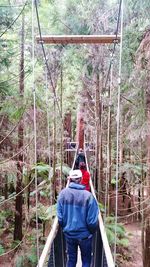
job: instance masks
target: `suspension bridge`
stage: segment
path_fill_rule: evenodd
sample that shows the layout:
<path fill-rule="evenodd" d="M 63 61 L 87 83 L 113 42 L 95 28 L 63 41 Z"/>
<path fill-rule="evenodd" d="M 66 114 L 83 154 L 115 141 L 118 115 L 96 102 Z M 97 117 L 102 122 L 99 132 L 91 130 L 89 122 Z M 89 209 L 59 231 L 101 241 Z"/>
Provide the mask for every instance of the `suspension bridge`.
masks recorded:
<path fill-rule="evenodd" d="M 43 36 L 41 32 L 40 23 L 37 5 L 36 6 L 36 10 L 37 18 L 39 29 L 39 34 L 36 38 L 37 43 L 41 44 L 45 61 L 49 75 L 51 81 L 51 76 L 49 68 L 47 62 L 46 54 L 44 48 L 44 44 L 60 44 L 64 45 L 69 44 L 114 44 L 112 55 L 106 79 L 105 86 L 106 88 L 113 61 L 114 52 L 117 44 L 121 42 L 120 49 L 120 56 L 119 75 L 119 79 L 121 75 L 121 64 L 122 42 L 122 30 L 120 35 L 118 34 L 120 14 L 121 14 L 121 1 L 120 1 L 118 17 L 116 35 L 87 35 L 89 36 L 81 35 L 51 35 Z M 67 262 L 65 240 L 62 231 L 58 224 L 57 216 L 54 221 L 53 225 L 48 237 L 42 253 L 39 259 L 37 267 L 45 267 L 48 263 L 48 267 L 65 267 Z M 99 228 L 95 235 L 93 240 L 92 263 L 92 267 L 114 267 L 116 259 L 116 241 L 115 239 L 114 260 L 112 255 L 106 234 L 101 212 L 99 212 Z M 86 158 L 86 167 L 89 172 L 88 158 L 87 160 L 86 150 L 84 146 L 84 131 L 80 130 L 77 134 L 78 138 L 77 142 L 80 147 L 84 147 L 84 151 Z M 92 179 L 90 179 L 91 192 L 96 199 L 95 191 L 93 186 Z M 78 252 L 78 258 L 77 267 L 81 267 L 81 261 L 80 252 Z M 120 91 L 118 91 L 118 115 L 119 117 L 120 101 Z M 74 165 L 78 148 L 77 146 L 76 151 L 74 158 L 74 162 L 72 165 L 72 169 L 74 169 Z M 116 226 L 117 224 L 117 196 L 116 198 Z M 119 131 L 119 121 L 118 119 L 117 134 Z M 118 168 L 115 173 L 118 180 Z M 117 146 L 117 156 L 119 152 L 119 148 Z M 77 130 L 82 128 L 77 125 Z M 116 191 L 118 186 L 116 182 Z M 123 19 L 123 12 L 122 14 L 122 21 Z"/>
<path fill-rule="evenodd" d="M 57 217 L 56 217 L 52 226 L 52 228 L 47 239 L 47 241 L 44 248 L 39 260 L 37 267 L 55 267 L 66 266 L 67 258 L 66 252 L 65 239 L 62 231 L 60 226 L 58 225 L 58 221 Z M 92 261 L 92 267 L 113 267 L 115 266 L 113 260 L 113 259 L 110 248 L 107 238 L 103 221 L 101 214 L 101 212 L 99 212 L 99 218 L 98 216 L 99 225 L 98 229 L 94 236 L 93 240 Z M 73 170 L 75 166 L 75 162 L 78 149 L 78 145 L 76 149 L 76 150 L 71 152 L 71 149 L 69 149 L 69 153 L 74 153 L 74 160 L 72 166 Z M 95 198 L 96 200 L 96 197 L 92 181 L 92 177 L 91 176 L 90 183 L 91 192 Z M 87 153 L 85 148 L 84 150 L 86 161 L 86 167 L 89 172 L 89 167 Z M 77 267 L 81 267 L 81 262 L 80 251 L 78 251 L 78 258 Z M 68 186 L 69 182 L 68 182 L 66 186 Z"/>

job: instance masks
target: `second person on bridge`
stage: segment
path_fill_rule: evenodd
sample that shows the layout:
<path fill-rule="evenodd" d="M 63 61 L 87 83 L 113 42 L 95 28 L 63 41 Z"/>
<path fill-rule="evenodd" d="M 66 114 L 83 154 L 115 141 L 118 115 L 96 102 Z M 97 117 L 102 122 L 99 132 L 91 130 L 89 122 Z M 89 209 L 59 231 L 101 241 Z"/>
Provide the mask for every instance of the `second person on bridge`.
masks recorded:
<path fill-rule="evenodd" d="M 81 162 L 79 166 L 80 170 L 81 170 L 82 174 L 81 184 L 84 185 L 86 190 L 90 191 L 90 183 L 89 185 L 90 179 L 90 175 L 86 168 L 86 164 L 83 162 Z"/>
<path fill-rule="evenodd" d="M 75 169 L 79 169 L 81 161 L 82 162 L 86 163 L 85 162 L 85 156 L 84 152 L 82 148 L 80 148 L 75 162 Z"/>

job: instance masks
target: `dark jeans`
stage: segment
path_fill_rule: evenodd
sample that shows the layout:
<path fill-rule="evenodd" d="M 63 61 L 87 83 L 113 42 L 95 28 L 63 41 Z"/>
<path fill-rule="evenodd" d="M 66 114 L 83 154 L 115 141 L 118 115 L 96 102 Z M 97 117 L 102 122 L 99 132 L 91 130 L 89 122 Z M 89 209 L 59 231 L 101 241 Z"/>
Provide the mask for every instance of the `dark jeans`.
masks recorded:
<path fill-rule="evenodd" d="M 66 238 L 67 248 L 67 258 L 68 256 L 67 263 L 67 267 L 75 267 L 77 262 L 77 258 L 78 246 L 79 246 L 81 252 L 82 266 L 83 267 L 90 267 L 91 263 L 92 244 L 92 236 L 90 236 L 90 237 L 83 240 L 74 239 L 70 238 Z"/>

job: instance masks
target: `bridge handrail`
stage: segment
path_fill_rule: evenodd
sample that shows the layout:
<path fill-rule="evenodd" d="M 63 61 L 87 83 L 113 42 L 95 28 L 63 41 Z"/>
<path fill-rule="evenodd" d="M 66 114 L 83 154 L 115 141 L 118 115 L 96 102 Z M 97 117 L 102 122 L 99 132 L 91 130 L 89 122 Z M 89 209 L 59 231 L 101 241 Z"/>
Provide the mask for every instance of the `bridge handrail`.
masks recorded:
<path fill-rule="evenodd" d="M 46 260 L 47 256 L 50 251 L 53 241 L 57 233 L 58 227 L 58 219 L 59 218 L 55 217 L 51 230 L 47 238 L 47 240 L 45 244 L 44 248 L 40 257 L 37 267 L 43 267 Z"/>

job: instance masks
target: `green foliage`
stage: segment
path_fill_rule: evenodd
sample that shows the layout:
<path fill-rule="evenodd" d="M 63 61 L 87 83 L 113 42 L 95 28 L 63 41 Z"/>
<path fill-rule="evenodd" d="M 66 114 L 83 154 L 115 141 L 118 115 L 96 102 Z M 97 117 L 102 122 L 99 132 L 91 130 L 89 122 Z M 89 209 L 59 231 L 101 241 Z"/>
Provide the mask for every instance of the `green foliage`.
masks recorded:
<path fill-rule="evenodd" d="M 10 8 L 4 7 L 6 6 L 1 6 L 0 11 L 0 26 L 1 30 L 3 30 L 7 27 L 9 27 L 12 21 L 12 17 L 14 9 L 13 11 L 10 4 Z M 3 5 L 5 5 L 5 4 L 4 2 L 6 1 L 4 1 L 3 0 Z M 7 2 L 6 2 L 7 5 L 9 3 Z"/>
<path fill-rule="evenodd" d="M 26 256 L 28 261 L 31 265 L 32 266 L 34 267 L 35 266 L 37 262 L 37 258 L 36 249 L 34 248 L 32 248 L 31 254 L 27 254 Z"/>
<path fill-rule="evenodd" d="M 124 162 L 120 167 L 121 168 L 119 170 L 121 175 L 124 171 L 126 174 L 125 178 L 127 179 L 128 183 L 130 183 L 139 184 L 141 181 L 141 175 L 142 171 L 146 173 L 147 169 L 147 166 L 144 164 L 136 163 L 138 164 L 132 164 L 128 162 Z M 114 175 L 111 180 L 111 184 L 116 184 L 116 178 Z"/>
<path fill-rule="evenodd" d="M 0 254 L 1 256 L 4 252 L 5 254 L 5 250 L 4 247 L 0 244 Z"/>
<path fill-rule="evenodd" d="M 50 169 L 49 165 L 42 162 L 38 163 L 36 163 L 38 164 L 31 169 L 31 174 L 34 175 L 35 173 L 35 168 L 37 171 L 37 175 L 43 178 L 43 179 L 47 179 L 48 178 L 48 174 L 50 170 L 51 172 L 52 171 L 52 167 L 51 170 Z"/>
<path fill-rule="evenodd" d="M 23 107 L 20 107 L 12 112 L 10 118 L 17 120 L 19 120 L 23 114 L 25 110 L 25 107 L 21 106 Z"/>
<path fill-rule="evenodd" d="M 125 76 L 130 76 L 131 72 L 133 69 L 135 62 L 135 55 L 140 43 L 141 38 L 142 34 L 142 32 L 140 32 L 137 24 L 136 23 L 130 25 L 125 28 L 124 38 L 123 53 L 123 74 L 127 75 Z"/>
<path fill-rule="evenodd" d="M 38 206 L 38 215 L 39 217 L 43 222 L 51 219 L 56 216 L 56 204 L 49 207 L 47 206 L 45 206 L 40 203 Z M 36 210 L 35 208 L 32 208 L 32 211 L 34 212 L 33 214 L 33 218 L 32 216 L 33 220 L 35 218 L 35 214 Z"/>
<path fill-rule="evenodd" d="M 42 190 L 40 190 L 40 196 L 43 197 L 47 197 L 47 192 L 46 192 Z"/>
<path fill-rule="evenodd" d="M 132 163 L 125 162 L 120 168 L 120 173 L 125 172 L 126 172 L 126 177 L 129 183 L 139 183 L 141 179 L 141 175 L 142 171 L 145 172 L 147 171 L 147 166 L 144 164 L 141 165 L 140 163 L 134 164 L 130 164 Z"/>
<path fill-rule="evenodd" d="M 107 217 L 105 222 L 106 222 L 105 226 L 106 228 L 106 232 L 109 242 L 109 243 L 113 245 L 114 244 L 115 236 L 115 229 L 116 231 L 117 237 L 116 242 L 117 240 L 117 245 L 120 245 L 125 247 L 128 246 L 128 240 L 126 236 L 125 230 L 122 224 L 121 223 L 117 223 L 117 225 L 115 225 L 115 218 L 111 216 L 110 216 L 108 217 Z"/>
<path fill-rule="evenodd" d="M 47 217 L 46 215 L 46 220 L 49 220 L 50 218 L 50 220 L 54 217 L 56 216 L 56 204 L 51 206 L 46 210 Z"/>
<path fill-rule="evenodd" d="M 120 238 L 122 239 L 117 239 L 117 245 L 120 245 L 124 247 L 128 247 L 129 243 L 129 240 L 126 238 Z"/>
<path fill-rule="evenodd" d="M 13 249 L 19 245 L 20 241 L 21 240 L 14 240 L 12 244 L 11 245 L 12 250 Z"/>
<path fill-rule="evenodd" d="M 16 267 L 23 267 L 24 258 L 21 254 L 21 256 L 18 256 L 17 259 L 16 263 Z"/>
<path fill-rule="evenodd" d="M 49 170 L 49 165 L 42 162 L 39 163 L 38 162 L 36 166 L 31 169 L 34 170 L 36 169 L 39 174 L 43 173 L 47 173 Z"/>
<path fill-rule="evenodd" d="M 16 267 L 27 267 L 25 266 L 31 267 L 35 267 L 37 263 L 37 260 L 36 249 L 32 247 L 30 250 L 31 251 L 23 254 L 24 255 L 19 255 L 17 258 L 16 263 Z"/>
<path fill-rule="evenodd" d="M 99 207 L 99 208 L 102 213 L 105 212 L 105 209 L 103 204 L 102 203 L 98 203 Z"/>
<path fill-rule="evenodd" d="M 7 209 L 5 210 L 1 210 L 0 213 L 0 228 L 4 228 L 6 220 L 9 218 L 12 218 L 13 216 L 13 211 L 11 209 Z"/>
<path fill-rule="evenodd" d="M 53 176 L 53 168 L 49 168 L 51 167 L 49 165 L 42 162 L 39 163 L 31 169 L 31 173 L 33 176 L 36 168 L 38 176 L 42 177 L 44 179 L 49 179 L 47 178 L 51 179 Z M 62 168 L 62 172 L 63 176 L 62 178 L 68 176 L 70 169 L 71 168 L 67 165 L 63 164 Z M 60 164 L 57 164 L 56 167 L 56 171 L 59 170 L 60 172 L 61 168 Z"/>
<path fill-rule="evenodd" d="M 31 242 L 32 244 L 33 245 L 34 245 L 36 241 L 36 237 L 37 236 L 31 234 L 27 235 L 27 240 Z"/>
<path fill-rule="evenodd" d="M 62 172 L 64 176 L 68 176 L 71 169 L 68 165 L 64 165 L 64 163 L 62 167 Z M 56 165 L 56 170 L 61 170 L 61 166 L 60 165 Z"/>

